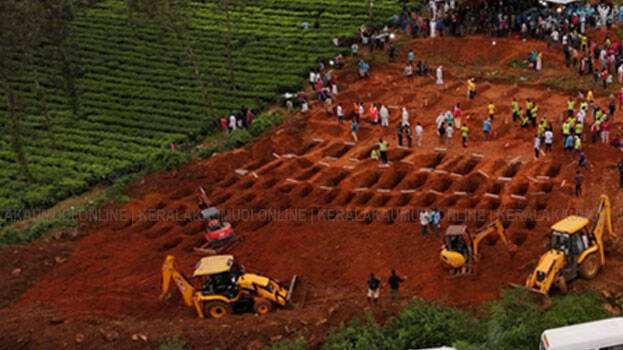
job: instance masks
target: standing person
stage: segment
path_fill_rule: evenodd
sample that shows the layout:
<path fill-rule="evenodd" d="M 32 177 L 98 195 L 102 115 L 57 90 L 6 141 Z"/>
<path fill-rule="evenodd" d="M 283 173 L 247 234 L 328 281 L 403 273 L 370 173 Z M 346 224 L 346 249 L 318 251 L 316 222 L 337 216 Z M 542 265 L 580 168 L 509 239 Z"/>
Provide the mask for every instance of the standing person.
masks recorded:
<path fill-rule="evenodd" d="M 582 145 L 580 137 L 576 136 L 575 135 L 574 141 L 574 145 L 573 156 L 575 156 L 575 153 L 581 153 L 582 149 Z"/>
<path fill-rule="evenodd" d="M 236 116 L 232 113 L 230 111 L 229 122 L 229 128 L 232 132 L 233 131 L 237 129 Z"/>
<path fill-rule="evenodd" d="M 418 147 L 420 147 L 423 133 L 423 129 L 419 121 L 417 124 L 415 128 L 416 136 L 416 143 Z"/>
<path fill-rule="evenodd" d="M 488 106 L 489 118 L 490 120 L 494 120 L 495 106 L 493 103 L 494 102 L 490 102 Z"/>
<path fill-rule="evenodd" d="M 441 121 L 443 122 L 440 124 L 437 132 L 438 132 L 440 144 L 443 145 L 445 140 L 445 129 L 446 129 L 445 125 L 445 121 Z"/>
<path fill-rule="evenodd" d="M 460 103 L 457 103 L 454 109 L 454 122 L 456 129 L 460 129 L 461 127 L 461 114 L 462 112 L 460 107 Z"/>
<path fill-rule="evenodd" d="M 402 282 L 404 282 L 405 278 L 402 278 L 397 275 L 394 269 L 393 270 L 392 268 L 390 277 L 388 279 L 388 283 L 390 287 L 390 296 L 392 300 L 394 300 L 399 297 L 399 287 Z"/>
<path fill-rule="evenodd" d="M 516 98 L 513 98 L 511 105 L 512 109 L 512 118 L 513 122 L 514 122 L 519 119 L 518 110 L 519 112 L 519 107 Z"/>
<path fill-rule="evenodd" d="M 612 118 L 614 117 L 614 115 L 616 108 L 614 97 L 613 96 L 610 100 L 609 107 L 608 105 L 609 111 L 609 117 Z"/>
<path fill-rule="evenodd" d="M 412 82 L 413 80 L 413 67 L 410 63 L 406 65 L 404 69 L 404 74 L 407 78 L 408 82 Z"/>
<path fill-rule="evenodd" d="M 581 174 L 579 170 L 577 170 L 574 178 L 575 182 L 575 195 L 579 197 L 582 193 L 582 185 L 584 177 Z"/>
<path fill-rule="evenodd" d="M 364 106 L 363 102 L 360 102 L 358 108 L 358 115 L 357 122 L 359 125 L 360 121 L 360 116 L 362 119 L 365 113 Z"/>
<path fill-rule="evenodd" d="M 414 54 L 411 48 L 408 53 L 408 61 L 410 65 L 413 63 L 414 58 Z"/>
<path fill-rule="evenodd" d="M 623 188 L 623 158 L 618 162 L 617 166 L 619 171 L 619 186 L 622 190 Z"/>
<path fill-rule="evenodd" d="M 380 140 L 379 141 L 378 144 L 381 157 L 381 159 L 385 165 L 388 161 L 387 156 L 387 149 L 388 145 L 387 141 L 384 141 L 382 137 L 378 139 Z"/>
<path fill-rule="evenodd" d="M 570 97 L 567 103 L 568 117 L 568 118 L 572 118 L 574 114 L 574 109 L 575 101 L 571 98 Z"/>
<path fill-rule="evenodd" d="M 427 232 L 427 228 L 430 223 L 430 215 L 428 211 L 426 210 L 422 210 L 419 215 L 421 227 L 421 235 L 426 238 Z"/>
<path fill-rule="evenodd" d="M 467 125 L 463 125 L 460 129 L 461 132 L 462 142 L 463 147 L 466 148 L 467 146 L 467 139 L 469 131 L 469 127 L 468 129 Z"/>
<path fill-rule="evenodd" d="M 388 55 L 390 63 L 392 60 L 393 62 L 393 60 L 395 56 L 395 51 L 396 49 L 393 43 L 390 43 L 388 50 Z"/>
<path fill-rule="evenodd" d="M 351 46 L 352 55 L 355 59 L 356 58 L 358 57 L 359 47 L 357 43 L 355 43 Z"/>
<path fill-rule="evenodd" d="M 398 125 L 397 131 L 398 145 L 400 146 L 404 145 L 402 144 L 403 130 L 403 125 L 404 124 L 400 123 Z"/>
<path fill-rule="evenodd" d="M 351 134 L 354 142 L 357 142 L 358 140 L 357 133 L 358 125 L 357 121 L 353 119 L 351 123 Z"/>
<path fill-rule="evenodd" d="M 535 136 L 534 143 L 535 156 L 535 160 L 537 160 L 539 159 L 540 147 L 541 140 L 539 136 Z"/>
<path fill-rule="evenodd" d="M 353 114 L 354 118 L 352 118 L 358 122 L 359 122 L 360 118 L 359 111 L 359 104 L 358 102 L 354 102 L 353 105 Z"/>
<path fill-rule="evenodd" d="M 441 215 L 438 209 L 435 208 L 434 207 L 430 213 L 431 217 L 431 221 L 432 231 L 435 237 L 435 238 L 439 238 L 439 227 L 440 225 Z"/>
<path fill-rule="evenodd" d="M 484 140 L 487 141 L 488 139 L 491 127 L 491 124 L 489 119 L 485 119 L 484 123 L 483 121 L 483 126 Z"/>
<path fill-rule="evenodd" d="M 472 79 L 467 80 L 467 95 L 469 99 L 473 99 L 475 97 L 476 93 L 476 88 L 473 77 Z"/>
<path fill-rule="evenodd" d="M 546 152 L 552 152 L 553 134 L 551 127 L 547 129 L 544 134 Z"/>
<path fill-rule="evenodd" d="M 443 83 L 443 68 L 440 64 L 436 70 L 436 79 L 437 77 L 436 84 L 438 85 L 442 85 Z"/>
<path fill-rule="evenodd" d="M 580 155 L 578 163 L 579 168 L 580 167 L 582 167 L 588 170 L 589 170 L 588 163 L 586 159 L 586 156 L 584 152 L 581 152 Z"/>
<path fill-rule="evenodd" d="M 337 107 L 336 108 L 336 114 L 338 118 L 338 121 L 341 125 L 343 122 L 343 108 L 341 103 L 338 103 Z"/>
<path fill-rule="evenodd" d="M 224 118 L 220 118 L 220 124 L 222 131 L 226 134 L 227 134 L 229 130 L 228 131 L 227 120 Z"/>
<path fill-rule="evenodd" d="M 376 125 L 378 122 L 378 110 L 375 104 L 373 103 L 372 103 L 368 111 L 371 124 Z"/>
<path fill-rule="evenodd" d="M 619 90 L 618 94 L 619 106 L 619 111 L 623 106 L 623 87 Z M 623 67 L 623 64 L 620 66 Z"/>
<path fill-rule="evenodd" d="M 408 146 L 409 148 L 412 147 L 412 133 L 411 128 L 409 124 L 405 125 L 403 128 L 405 131 L 406 129 L 406 135 L 408 143 Z"/>
<path fill-rule="evenodd" d="M 368 287 L 367 296 L 368 304 L 372 301 L 376 304 L 378 300 L 379 296 L 380 282 L 381 282 L 379 278 L 375 277 L 374 273 L 370 273 L 370 278 L 367 282 Z"/>
<path fill-rule="evenodd" d="M 601 123 L 600 127 L 601 127 L 600 137 L 601 135 L 601 142 L 604 143 L 609 143 L 609 124 L 607 120 L 605 120 Z"/>
<path fill-rule="evenodd" d="M 453 129 L 452 125 L 450 124 L 448 124 L 448 126 L 446 128 L 447 146 L 449 147 L 452 145 Z"/>
<path fill-rule="evenodd" d="M 401 122 L 402 124 L 409 123 L 409 114 L 406 108 L 404 106 L 402 109 L 402 117 Z"/>
<path fill-rule="evenodd" d="M 380 110 L 381 124 L 382 127 L 388 127 L 389 123 L 389 111 L 385 105 L 382 105 Z"/>

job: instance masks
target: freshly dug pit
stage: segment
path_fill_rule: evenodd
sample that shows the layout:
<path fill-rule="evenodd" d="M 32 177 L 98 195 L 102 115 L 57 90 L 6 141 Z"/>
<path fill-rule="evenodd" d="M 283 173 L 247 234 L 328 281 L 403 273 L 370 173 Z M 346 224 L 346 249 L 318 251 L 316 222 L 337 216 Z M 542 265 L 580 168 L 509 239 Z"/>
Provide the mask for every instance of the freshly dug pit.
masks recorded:
<path fill-rule="evenodd" d="M 554 163 L 550 165 L 546 173 L 546 176 L 548 176 L 551 178 L 553 178 L 559 175 L 561 168 L 562 164 L 560 163 Z"/>
<path fill-rule="evenodd" d="M 434 179 L 433 178 L 431 186 L 435 191 L 440 192 L 444 192 L 448 190 L 451 186 L 453 184 L 453 180 L 448 177 L 442 177 Z"/>
<path fill-rule="evenodd" d="M 395 206 L 406 206 L 411 201 L 412 197 L 412 195 L 408 194 L 401 194 L 396 198 L 395 202 Z"/>
<path fill-rule="evenodd" d="M 338 197 L 334 203 L 340 206 L 344 206 L 348 204 L 352 201 L 355 196 L 355 193 L 348 191 L 343 191 Z"/>
<path fill-rule="evenodd" d="M 450 196 L 446 196 L 439 202 L 439 206 L 443 208 L 446 207 L 450 207 L 456 204 L 456 203 L 460 197 L 459 196 L 451 195 Z"/>
<path fill-rule="evenodd" d="M 250 193 L 241 197 L 236 203 L 236 204 L 241 205 L 245 205 L 251 202 L 251 201 L 255 199 L 256 195 L 257 194 Z"/>
<path fill-rule="evenodd" d="M 255 182 L 252 180 L 248 180 L 241 182 L 238 186 L 239 189 L 247 189 L 253 186 Z"/>
<path fill-rule="evenodd" d="M 316 146 L 319 144 L 315 142 L 310 142 L 297 149 L 294 153 L 299 156 L 303 155 L 307 153 Z"/>
<path fill-rule="evenodd" d="M 273 187 L 278 181 L 278 179 L 274 178 L 270 178 L 259 184 L 259 188 L 264 189 L 268 189 Z"/>
<path fill-rule="evenodd" d="M 544 197 L 546 196 L 542 196 L 536 199 L 535 208 L 538 212 L 547 208 L 548 198 Z"/>
<path fill-rule="evenodd" d="M 510 233 L 509 237 L 510 241 L 514 244 L 518 246 L 520 246 L 524 244 L 526 240 L 528 235 L 526 231 L 518 230 L 514 230 Z"/>
<path fill-rule="evenodd" d="M 386 172 L 382 178 L 379 182 L 379 186 L 377 187 L 384 189 L 393 189 L 403 180 L 406 175 L 406 171 L 394 171 L 392 172 Z"/>
<path fill-rule="evenodd" d="M 212 203 L 215 207 L 216 206 L 225 202 L 230 199 L 230 198 L 232 194 L 227 192 L 223 193 L 222 193 L 216 196 L 212 199 Z"/>
<path fill-rule="evenodd" d="M 365 193 L 360 193 L 355 200 L 355 203 L 358 205 L 364 205 L 368 203 L 372 197 L 374 195 L 371 193 L 367 193 L 367 192 Z"/>
<path fill-rule="evenodd" d="M 376 207 L 381 207 L 385 205 L 391 198 L 391 196 L 389 195 L 382 194 L 378 194 L 370 201 L 370 205 Z"/>
<path fill-rule="evenodd" d="M 432 193 L 427 193 L 419 202 L 422 207 L 426 207 L 430 206 L 436 202 L 438 198 L 438 196 Z"/>
<path fill-rule="evenodd" d="M 336 143 L 327 147 L 323 152 L 323 157 L 333 157 L 338 158 L 340 157 L 349 151 L 350 148 L 351 147 L 342 143 Z"/>
<path fill-rule="evenodd" d="M 239 178 L 237 176 L 235 177 L 233 176 L 228 178 L 221 184 L 219 184 L 219 186 L 226 187 L 228 187 L 238 182 Z"/>
<path fill-rule="evenodd" d="M 311 185 L 307 184 L 303 186 L 297 194 L 300 198 L 303 198 L 307 196 L 312 192 L 313 188 Z"/>
<path fill-rule="evenodd" d="M 170 250 L 178 246 L 183 240 L 183 238 L 181 237 L 176 237 L 164 243 L 158 250 L 158 251 L 162 252 Z"/>
<path fill-rule="evenodd" d="M 396 162 L 401 160 L 412 153 L 412 151 L 403 149 L 393 149 L 388 151 L 388 160 L 393 161 L 391 162 Z"/>
<path fill-rule="evenodd" d="M 325 204 L 329 204 L 337 197 L 340 192 L 340 190 L 338 189 L 334 189 L 330 191 L 324 196 L 324 200 Z"/>
<path fill-rule="evenodd" d="M 520 162 L 516 162 L 508 166 L 502 174 L 503 177 L 506 177 L 511 178 L 515 176 L 519 170 L 521 166 L 521 164 Z"/>
<path fill-rule="evenodd" d="M 192 188 L 188 187 L 184 187 L 174 192 L 169 198 L 172 200 L 177 200 L 185 197 L 194 194 L 194 192 Z"/>
<path fill-rule="evenodd" d="M 330 173 L 325 179 L 321 180 L 322 185 L 331 187 L 339 185 L 340 182 L 350 174 L 350 173 L 346 171 L 341 170 L 339 171 Z"/>
<path fill-rule="evenodd" d="M 428 178 L 428 173 L 422 172 L 423 173 L 418 173 L 414 175 L 407 176 L 400 187 L 403 189 L 411 189 L 415 190 L 418 189 L 423 186 L 426 182 Z"/>
<path fill-rule="evenodd" d="M 504 186 L 504 184 L 500 182 L 494 182 L 496 183 L 492 183 L 487 189 L 488 194 L 489 193 L 496 194 L 500 194 Z"/>
<path fill-rule="evenodd" d="M 170 231 L 173 227 L 172 225 L 167 225 L 155 230 L 148 231 L 145 235 L 148 239 L 154 239 L 162 236 Z"/>
<path fill-rule="evenodd" d="M 547 193 L 551 193 L 553 189 L 554 184 L 551 182 L 547 182 L 545 183 L 541 183 L 539 186 L 539 191 L 541 191 Z"/>
<path fill-rule="evenodd" d="M 294 179 L 303 181 L 309 179 L 321 170 L 321 167 L 319 166 L 315 166 L 309 169 L 308 169 L 296 177 L 297 178 Z"/>
<path fill-rule="evenodd" d="M 378 147 L 376 144 L 373 144 L 362 151 L 357 155 L 357 159 L 362 160 L 370 159 L 370 157 L 372 150 Z"/>
<path fill-rule="evenodd" d="M 454 172 L 462 175 L 466 175 L 473 171 L 473 170 L 479 162 L 478 160 L 474 159 L 469 159 L 464 163 L 457 167 Z"/>
<path fill-rule="evenodd" d="M 366 187 L 368 188 L 374 186 L 379 180 L 381 176 L 381 172 L 367 172 L 359 176 L 359 180 L 355 184 L 356 187 Z"/>
<path fill-rule="evenodd" d="M 273 163 L 259 171 L 258 174 L 263 175 L 264 175 L 280 167 L 283 163 L 281 160 L 280 161 Z"/>
<path fill-rule="evenodd" d="M 516 195 L 524 196 L 528 191 L 529 185 L 528 183 L 519 183 L 512 188 L 511 192 Z"/>
<path fill-rule="evenodd" d="M 535 228 L 536 226 L 536 220 L 532 218 L 528 218 L 524 223 L 524 227 L 529 230 L 531 230 Z"/>
<path fill-rule="evenodd" d="M 284 184 L 277 187 L 277 190 L 280 192 L 284 193 L 288 193 L 294 188 L 294 184 L 290 184 L 292 183 L 288 184 Z"/>
<path fill-rule="evenodd" d="M 432 168 L 434 168 L 442 162 L 445 156 L 444 154 L 440 153 L 431 155 L 430 160 L 429 160 L 425 163 L 425 167 Z"/>
<path fill-rule="evenodd" d="M 461 182 L 459 186 L 459 190 L 471 194 L 477 191 L 483 181 L 479 178 L 477 178 L 473 176 L 469 178 L 462 181 Z"/>

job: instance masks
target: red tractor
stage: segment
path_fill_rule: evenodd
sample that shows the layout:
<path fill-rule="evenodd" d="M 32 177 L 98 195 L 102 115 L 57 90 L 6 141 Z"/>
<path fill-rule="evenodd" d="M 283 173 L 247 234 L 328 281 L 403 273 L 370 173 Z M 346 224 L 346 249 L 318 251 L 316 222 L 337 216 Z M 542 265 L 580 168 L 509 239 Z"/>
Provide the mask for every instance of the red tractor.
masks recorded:
<path fill-rule="evenodd" d="M 205 235 L 207 242 L 199 249 L 215 249 L 226 245 L 233 242 L 235 239 L 234 231 L 230 223 L 221 220 L 221 213 L 216 207 L 212 206 L 211 202 L 207 196 L 205 190 L 201 187 L 199 187 L 199 204 L 200 214 L 206 231 Z"/>

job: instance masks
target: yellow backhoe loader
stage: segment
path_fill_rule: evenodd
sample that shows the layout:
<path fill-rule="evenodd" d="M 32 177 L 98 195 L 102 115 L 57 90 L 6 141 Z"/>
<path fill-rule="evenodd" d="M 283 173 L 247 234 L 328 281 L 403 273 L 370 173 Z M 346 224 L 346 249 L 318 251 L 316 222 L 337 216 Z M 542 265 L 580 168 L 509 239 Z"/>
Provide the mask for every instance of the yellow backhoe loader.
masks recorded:
<path fill-rule="evenodd" d="M 599 205 L 591 228 L 588 218 L 577 216 L 569 216 L 551 226 L 550 242 L 549 246 L 550 250 L 541 256 L 535 269 L 528 277 L 525 283 L 525 287 L 532 291 L 547 296 L 552 286 L 557 286 L 564 294 L 567 290 L 567 283 L 579 276 L 585 279 L 592 279 L 597 275 L 601 267 L 605 265 L 605 245 L 608 240 L 616 241 L 617 236 L 612 229 L 610 201 L 607 195 L 602 194 Z"/>
<path fill-rule="evenodd" d="M 289 303 L 298 276 L 294 275 L 288 289 L 277 281 L 264 276 L 245 272 L 242 266 L 235 263 L 233 255 L 217 255 L 202 258 L 195 266 L 195 270 L 192 276 L 196 281 L 198 287 L 194 286 L 190 279 L 176 269 L 174 256 L 168 255 L 162 266 L 162 291 L 158 299 L 162 301 L 169 292 L 172 279 L 179 290 L 186 305 L 195 308 L 199 317 L 219 318 L 232 313 L 253 310 L 259 314 L 265 314 L 272 310 L 274 306 L 287 307 Z"/>
<path fill-rule="evenodd" d="M 447 267 L 452 275 L 463 275 L 473 273 L 473 264 L 480 259 L 479 245 L 482 240 L 491 234 L 496 233 L 511 253 L 516 252 L 516 246 L 507 239 L 504 232 L 504 228 L 500 220 L 496 220 L 485 227 L 472 234 L 465 225 L 450 225 L 447 229 L 444 235 L 444 243 L 441 248 L 440 257 L 443 265 Z"/>

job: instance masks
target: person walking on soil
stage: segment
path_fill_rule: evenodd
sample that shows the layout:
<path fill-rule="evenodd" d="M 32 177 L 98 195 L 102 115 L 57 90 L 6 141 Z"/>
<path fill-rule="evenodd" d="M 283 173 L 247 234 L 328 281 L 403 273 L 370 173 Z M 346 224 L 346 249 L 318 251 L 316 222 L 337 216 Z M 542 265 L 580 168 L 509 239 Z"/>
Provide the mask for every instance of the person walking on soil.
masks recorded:
<path fill-rule="evenodd" d="M 340 103 L 339 103 L 336 108 L 336 116 L 337 114 L 339 124 L 342 124 L 343 122 L 344 117 L 342 104 Z"/>
<path fill-rule="evenodd" d="M 419 216 L 421 227 L 421 235 L 426 238 L 427 232 L 427 228 L 430 223 L 430 215 L 428 211 L 426 210 L 422 210 L 424 211 L 421 211 Z"/>
<path fill-rule="evenodd" d="M 381 122 L 381 126 L 384 127 L 388 127 L 389 125 L 389 111 L 385 105 L 382 105 L 379 114 L 380 114 Z"/>
<path fill-rule="evenodd" d="M 445 121 L 442 121 L 438 128 L 438 130 L 437 132 L 439 136 L 439 139 L 440 145 L 443 145 L 445 140 L 445 132 L 446 130 Z"/>
<path fill-rule="evenodd" d="M 421 145 L 422 137 L 423 133 L 423 129 L 419 121 L 417 124 L 415 128 L 416 136 L 416 143 L 419 148 Z"/>
<path fill-rule="evenodd" d="M 567 103 L 568 118 L 572 118 L 574 114 L 574 109 L 575 101 L 571 98 L 570 97 Z"/>
<path fill-rule="evenodd" d="M 582 187 L 584 176 L 579 172 L 581 171 L 577 170 L 574 178 L 575 184 L 575 194 L 578 198 L 582 193 Z"/>
<path fill-rule="evenodd" d="M 578 166 L 581 167 L 586 168 L 584 169 L 589 170 L 588 162 L 587 162 L 585 153 L 581 151 L 578 163 Z"/>
<path fill-rule="evenodd" d="M 378 110 L 375 104 L 373 103 L 372 103 L 368 111 L 370 123 L 374 125 L 378 124 Z"/>
<path fill-rule="evenodd" d="M 410 63 L 406 65 L 404 70 L 404 74 L 407 78 L 408 82 L 412 82 L 413 80 L 413 67 Z"/>
<path fill-rule="evenodd" d="M 358 129 L 358 125 L 357 121 L 353 119 L 351 123 L 351 134 L 354 142 L 357 142 L 358 140 L 357 133 Z"/>
<path fill-rule="evenodd" d="M 463 125 L 460 129 L 461 132 L 462 142 L 463 147 L 466 148 L 467 146 L 467 139 L 469 131 L 469 127 L 468 129 L 467 125 Z"/>
<path fill-rule="evenodd" d="M 487 108 L 488 108 L 489 115 L 489 119 L 492 120 L 494 119 L 495 109 L 495 104 L 494 106 L 493 102 L 490 102 Z"/>
<path fill-rule="evenodd" d="M 393 270 L 392 268 L 390 277 L 388 279 L 388 283 L 390 287 L 390 297 L 392 300 L 396 300 L 399 296 L 399 287 L 402 282 L 406 279 L 406 277 L 402 278 L 397 275 L 394 269 Z"/>
<path fill-rule="evenodd" d="M 412 133 L 411 126 L 408 124 L 403 127 L 403 128 L 406 132 L 406 134 L 408 146 L 410 149 L 412 146 Z"/>
<path fill-rule="evenodd" d="M 454 109 L 454 122 L 456 129 L 460 129 L 461 127 L 461 114 L 462 112 L 460 107 L 460 103 L 457 103 Z"/>
<path fill-rule="evenodd" d="M 403 124 L 399 122 L 397 130 L 398 146 L 402 146 L 403 145 L 402 141 L 403 137 Z"/>
<path fill-rule="evenodd" d="M 472 79 L 467 80 L 467 95 L 468 99 L 472 99 L 475 97 L 476 93 L 476 88 L 473 77 Z"/>
<path fill-rule="evenodd" d="M 491 128 L 491 124 L 490 119 L 485 119 L 484 123 L 483 121 L 483 126 L 484 140 L 487 141 L 489 137 L 489 135 Z"/>
<path fill-rule="evenodd" d="M 623 158 L 618 162 L 617 166 L 619 171 L 619 186 L 622 190 L 623 188 Z"/>
<path fill-rule="evenodd" d="M 544 136 L 545 144 L 545 148 L 546 152 L 552 152 L 553 134 L 551 127 L 545 131 Z"/>
<path fill-rule="evenodd" d="M 439 229 L 441 217 L 439 210 L 435 208 L 431 210 L 430 214 L 431 218 L 430 218 L 432 233 L 434 234 L 435 238 L 439 238 Z"/>
<path fill-rule="evenodd" d="M 537 135 L 536 134 L 534 141 L 535 161 L 539 159 L 540 152 L 540 148 L 541 140 L 539 136 Z"/>
<path fill-rule="evenodd" d="M 381 282 L 379 278 L 375 277 L 374 273 L 370 273 L 370 278 L 367 282 L 368 287 L 367 296 L 368 304 L 372 301 L 376 304 L 378 302 L 380 286 L 380 282 Z"/>
<path fill-rule="evenodd" d="M 381 159 L 385 164 L 388 162 L 387 157 L 387 149 L 388 145 L 387 141 L 384 141 L 383 138 L 379 138 L 379 142 L 378 143 Z"/>
<path fill-rule="evenodd" d="M 517 121 L 519 118 L 519 113 L 518 115 L 519 107 L 518 103 L 515 97 L 513 100 L 511 104 L 512 112 L 512 118 L 513 122 Z"/>
<path fill-rule="evenodd" d="M 409 123 L 409 114 L 406 108 L 404 106 L 402 109 L 402 117 L 401 122 L 402 124 Z"/>

